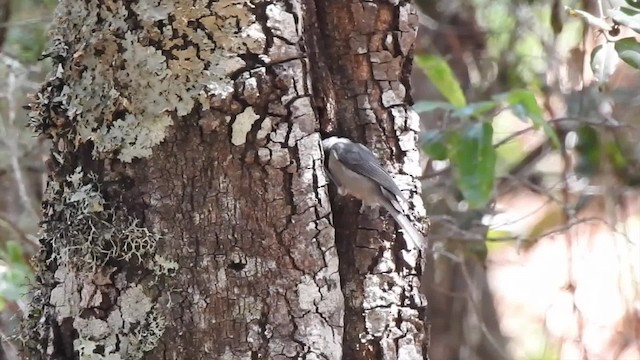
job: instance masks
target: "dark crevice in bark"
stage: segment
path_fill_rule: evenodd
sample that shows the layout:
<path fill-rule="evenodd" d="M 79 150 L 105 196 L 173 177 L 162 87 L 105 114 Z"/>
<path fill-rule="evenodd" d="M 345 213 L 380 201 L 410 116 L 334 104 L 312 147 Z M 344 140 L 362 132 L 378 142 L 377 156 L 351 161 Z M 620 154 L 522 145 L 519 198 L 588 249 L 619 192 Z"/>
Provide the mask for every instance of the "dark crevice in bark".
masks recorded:
<path fill-rule="evenodd" d="M 62 359 L 77 359 L 78 357 L 75 353 L 73 345 L 73 341 L 77 338 L 78 334 L 73 327 L 73 318 L 67 318 L 63 319 L 62 323 L 58 323 L 54 318 L 50 318 L 50 323 L 53 335 L 53 347 L 54 349 L 53 356 Z"/>
<path fill-rule="evenodd" d="M 327 49 L 332 49 L 328 45 L 327 36 L 324 24 L 323 13 L 318 7 L 317 0 L 304 0 L 303 3 L 305 8 L 304 15 L 304 27 L 305 25 L 304 39 L 305 49 L 311 64 L 315 64 L 309 70 L 309 74 L 311 78 L 313 107 L 319 120 L 321 131 L 330 133 L 336 130 L 336 126 L 334 117 L 335 113 L 327 113 L 327 104 L 335 102 L 335 95 L 332 85 L 332 74 L 327 63 L 328 57 L 324 55 Z M 318 6 L 325 6 L 321 2 Z"/>

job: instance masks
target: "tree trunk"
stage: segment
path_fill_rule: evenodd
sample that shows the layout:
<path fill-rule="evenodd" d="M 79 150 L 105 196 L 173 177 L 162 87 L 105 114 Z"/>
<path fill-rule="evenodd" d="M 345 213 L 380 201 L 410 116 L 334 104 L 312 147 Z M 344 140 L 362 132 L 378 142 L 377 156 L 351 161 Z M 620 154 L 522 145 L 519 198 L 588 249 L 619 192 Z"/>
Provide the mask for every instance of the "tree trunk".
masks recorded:
<path fill-rule="evenodd" d="M 401 188 L 410 190 L 417 214 L 424 217 L 424 210 L 420 196 L 420 184 L 407 175 L 419 176 L 420 172 L 415 134 L 419 129 L 419 117 L 406 104 L 411 103 L 409 79 L 411 68 L 411 55 L 416 34 L 418 18 L 412 6 L 406 1 L 350 2 L 322 0 L 314 2 L 318 21 L 311 21 L 315 41 L 311 42 L 312 56 L 315 92 L 327 106 L 320 110 L 328 111 L 324 117 L 323 129 L 367 143 L 381 158 L 394 160 L 405 175 L 395 178 L 402 184 Z M 336 200 L 333 207 L 342 286 L 346 298 L 345 309 L 344 359 L 426 359 L 428 343 L 425 327 L 425 312 L 426 302 L 419 291 L 419 281 L 422 271 L 421 260 L 403 251 L 403 246 L 393 240 L 393 222 L 380 223 L 376 212 L 360 215 L 358 209 L 359 203 L 343 198 L 332 197 Z"/>
<path fill-rule="evenodd" d="M 407 108 L 410 52 L 416 29 L 415 14 L 408 3 L 354 1 L 338 5 L 330 1 L 166 0 L 123 2 L 111 0 L 62 0 L 59 5 L 48 53 L 55 70 L 32 102 L 32 127 L 53 140 L 49 182 L 43 203 L 44 219 L 37 282 L 26 323 L 26 356 L 31 359 L 117 359 L 121 358 L 176 359 L 426 359 L 425 304 L 418 292 L 421 267 L 417 254 L 402 252 L 402 242 L 394 241 L 392 222 L 358 214 L 356 202 L 338 197 L 331 207 L 318 130 L 339 131 L 370 143 L 384 159 L 401 161 L 406 188 L 416 195 L 417 153 L 415 139 L 417 116 Z M 424 214 L 418 199 L 415 213 Z"/>

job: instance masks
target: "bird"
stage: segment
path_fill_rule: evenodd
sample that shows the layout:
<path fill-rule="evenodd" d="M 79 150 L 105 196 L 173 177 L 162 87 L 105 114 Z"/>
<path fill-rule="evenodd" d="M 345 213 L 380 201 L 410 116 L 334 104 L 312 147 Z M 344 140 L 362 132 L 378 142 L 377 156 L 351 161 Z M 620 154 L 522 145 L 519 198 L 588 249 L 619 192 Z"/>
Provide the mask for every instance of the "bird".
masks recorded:
<path fill-rule="evenodd" d="M 322 145 L 325 155 L 325 163 L 329 178 L 335 185 L 340 195 L 350 195 L 362 201 L 363 205 L 370 207 L 380 206 L 386 209 L 403 230 L 409 251 L 413 248 L 422 249 L 425 243 L 422 235 L 405 215 L 403 205 L 409 207 L 409 203 L 393 179 L 383 167 L 371 150 L 359 143 L 354 142 L 347 138 L 332 136 L 322 140 Z"/>

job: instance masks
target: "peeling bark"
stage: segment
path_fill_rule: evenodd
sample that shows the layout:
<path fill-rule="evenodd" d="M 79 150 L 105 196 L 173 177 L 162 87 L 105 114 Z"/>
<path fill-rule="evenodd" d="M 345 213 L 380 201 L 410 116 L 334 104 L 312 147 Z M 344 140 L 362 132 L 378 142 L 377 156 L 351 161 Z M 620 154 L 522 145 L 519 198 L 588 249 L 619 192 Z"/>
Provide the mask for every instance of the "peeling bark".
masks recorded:
<path fill-rule="evenodd" d="M 338 198 L 334 205 L 335 233 L 321 151 L 318 119 L 340 119 L 337 128 L 367 140 L 378 139 L 374 147 L 381 157 L 402 163 L 398 179 L 412 195 L 418 217 L 423 211 L 412 176 L 417 174 L 416 115 L 407 108 L 410 49 L 415 33 L 415 13 L 406 2 L 350 2 L 346 19 L 365 19 L 354 27 L 332 29 L 351 32 L 307 34 L 315 23 L 327 32 L 327 18 L 345 4 L 248 0 L 141 0 L 133 3 L 107 0 L 61 0 L 47 55 L 54 61 L 55 70 L 31 103 L 31 126 L 53 140 L 49 182 L 43 203 L 44 217 L 37 283 L 27 320 L 25 349 L 29 358 L 90 359 L 286 359 L 424 358 L 427 350 L 423 319 L 425 302 L 417 291 L 421 267 L 417 254 L 403 252 L 402 241 L 393 241 L 395 230 L 388 221 L 382 227 L 376 217 L 358 215 L 353 201 Z M 330 76 L 322 80 L 309 71 L 345 55 L 348 62 L 324 67 Z M 329 55 L 321 59 L 312 54 L 322 36 Z M 319 86 L 330 90 L 336 96 L 314 97 L 311 91 Z M 356 34 L 370 39 L 364 45 L 347 40 Z M 327 82 L 344 75 L 338 83 Z"/>

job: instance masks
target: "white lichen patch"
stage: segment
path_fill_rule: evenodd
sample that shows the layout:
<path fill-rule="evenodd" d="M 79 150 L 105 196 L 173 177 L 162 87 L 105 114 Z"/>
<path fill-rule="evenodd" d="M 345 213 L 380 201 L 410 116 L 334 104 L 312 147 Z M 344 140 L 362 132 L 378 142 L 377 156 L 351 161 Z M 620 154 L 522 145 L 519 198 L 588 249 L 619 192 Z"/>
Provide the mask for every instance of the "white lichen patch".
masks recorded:
<path fill-rule="evenodd" d="M 75 316 L 73 325 L 80 337 L 74 342 L 75 349 L 79 351 L 82 359 L 138 359 L 146 352 L 154 348 L 162 335 L 166 324 L 164 318 L 160 316 L 151 298 L 146 295 L 140 285 L 136 285 L 125 290 L 121 295 L 118 302 L 119 308 L 111 312 L 106 321 L 94 318 L 86 319 Z"/>
<path fill-rule="evenodd" d="M 129 335 L 128 339 L 129 343 L 128 356 L 134 355 L 134 358 L 141 358 L 144 353 L 155 348 L 158 342 L 162 336 L 166 327 L 166 320 L 160 313 L 156 304 L 151 310 L 143 322 L 139 327 L 131 328 L 124 327 Z"/>
<path fill-rule="evenodd" d="M 228 0 L 215 2 L 183 0 L 150 0 L 133 3 L 130 10 L 121 3 L 114 3 L 105 7 L 97 0 L 78 2 L 62 0 L 59 5 L 61 21 L 55 21 L 49 53 L 55 56 L 71 53 L 74 59 L 59 67 L 50 80 L 52 84 L 61 79 L 63 85 L 58 89 L 52 88 L 54 101 L 62 107 L 69 120 L 76 125 L 75 144 L 91 141 L 94 145 L 93 157 L 104 158 L 115 154 L 119 160 L 126 162 L 150 156 L 153 147 L 163 141 L 168 127 L 172 125 L 175 118 L 190 114 L 200 101 L 205 109 L 214 98 L 227 98 L 234 91 L 233 82 L 228 76 L 247 66 L 238 54 L 251 53 L 263 55 L 267 39 L 254 13 L 255 7 L 250 0 Z M 36 108 L 31 122 L 36 128 L 46 121 L 47 112 Z M 132 16 L 144 29 L 133 32 L 128 30 Z M 235 140 L 242 143 L 241 128 Z M 80 44 L 74 48 L 68 49 L 66 44 Z M 158 28 L 157 21 L 164 21 L 164 27 Z"/>
<path fill-rule="evenodd" d="M 308 313 L 296 322 L 298 330 L 295 338 L 304 339 L 304 342 L 308 348 L 305 358 L 312 359 L 342 359 L 342 346 L 341 337 L 337 337 L 332 327 L 327 326 L 320 314 L 316 313 Z"/>
<path fill-rule="evenodd" d="M 127 114 L 124 119 L 120 119 L 116 121 L 109 126 L 104 125 L 89 137 L 95 142 L 94 154 L 109 152 L 115 150 L 119 150 L 118 158 L 125 162 L 131 162 L 133 159 L 147 157 L 151 155 L 153 146 L 159 144 L 164 138 L 166 128 L 173 123 L 171 117 L 167 115 L 158 116 L 155 121 L 149 122 L 138 121 L 135 116 L 131 114 Z"/>
<path fill-rule="evenodd" d="M 286 40 L 290 43 L 296 43 L 300 35 L 300 29 L 297 28 L 297 24 L 293 15 L 285 10 L 282 4 L 278 3 L 274 4 L 267 5 L 266 12 L 268 17 L 267 24 L 275 35 L 280 37 Z"/>
<path fill-rule="evenodd" d="M 156 1 L 142 1 L 132 4 L 132 8 L 138 15 L 142 19 L 146 21 L 151 21 L 164 20 L 168 19 L 169 14 L 171 14 L 174 10 L 173 4 L 164 2 L 158 0 Z"/>
<path fill-rule="evenodd" d="M 247 107 L 243 112 L 237 115 L 233 121 L 232 126 L 231 142 L 235 145 L 241 145 L 245 143 L 248 134 L 256 120 L 258 120 L 260 116 L 254 112 L 253 107 Z"/>
<path fill-rule="evenodd" d="M 216 276 L 216 288 L 221 289 L 222 289 L 226 288 L 227 284 L 227 277 L 225 268 L 222 267 L 217 271 Z"/>
<path fill-rule="evenodd" d="M 123 293 L 119 300 L 119 305 L 123 320 L 130 323 L 142 322 L 146 317 L 152 306 L 152 301 L 144 292 L 142 287 L 138 285 L 129 289 Z"/>
<path fill-rule="evenodd" d="M 99 58 L 86 55 L 85 65 L 88 68 L 77 81 L 70 81 L 69 109 L 68 114 L 73 114 L 77 124 L 78 142 L 92 141 L 94 145 L 93 156 L 101 157 L 119 149 L 118 159 L 128 162 L 135 158 L 145 157 L 151 154 L 151 148 L 161 142 L 164 138 L 166 129 L 173 122 L 168 112 L 175 112 L 179 115 L 184 115 L 191 111 L 194 102 L 177 77 L 171 75 L 164 55 L 153 47 L 141 45 L 139 37 L 126 32 L 123 41 L 110 34 L 103 34 L 93 41 L 93 47 L 82 51 L 104 51 L 105 53 Z M 113 63 L 123 64 L 124 70 L 117 72 L 113 71 Z M 113 114 L 119 111 L 124 113 L 113 120 Z M 125 51 L 120 51 L 118 47 L 123 47 Z"/>
<path fill-rule="evenodd" d="M 106 203 L 98 185 L 97 175 L 84 173 L 80 167 L 60 182 L 50 181 L 45 196 L 45 213 L 49 218 L 43 229 L 43 234 L 52 246 L 46 263 L 58 266 L 53 276 L 57 285 L 51 290 L 42 311 L 59 324 L 71 319 L 78 336 L 73 347 L 83 359 L 125 359 L 138 358 L 157 344 L 164 330 L 165 323 L 156 300 L 147 295 L 143 286 L 127 279 L 124 273 L 116 271 L 115 267 L 104 265 L 111 260 L 124 261 L 152 270 L 156 278 L 170 276 L 178 270 L 178 264 L 155 254 L 156 245 L 160 236 L 139 225 L 137 220 L 126 215 L 125 211 Z M 113 303 L 106 320 L 93 317 L 93 309 Z"/>
<path fill-rule="evenodd" d="M 374 337 L 381 337 L 388 334 L 388 330 L 390 329 L 390 324 L 394 324 L 398 316 L 399 309 L 397 305 L 392 305 L 387 308 L 376 308 L 368 310 L 365 310 L 365 324 L 368 334 Z"/>
<path fill-rule="evenodd" d="M 298 303 L 296 309 L 302 312 L 302 316 L 295 318 L 297 331 L 295 337 L 304 341 L 309 347 L 309 358 L 340 358 L 342 353 L 342 330 L 344 311 L 344 297 L 339 285 L 338 260 L 334 247 L 325 253 L 326 265 L 313 276 L 307 275 L 302 275 L 297 282 L 296 293 Z"/>
<path fill-rule="evenodd" d="M 120 330 L 118 329 L 111 329 L 106 321 L 98 319 L 84 319 L 77 316 L 74 320 L 74 327 L 79 333 L 80 338 L 85 338 L 95 340 L 103 339 L 107 337 L 114 330 Z"/>
<path fill-rule="evenodd" d="M 251 322 L 247 327 L 247 333 L 246 340 L 248 344 L 252 351 L 258 351 L 263 343 L 263 337 L 264 335 L 261 326 L 256 322 Z"/>
<path fill-rule="evenodd" d="M 331 326 L 338 326 L 342 325 L 344 312 L 344 295 L 339 287 L 340 281 L 337 269 L 338 269 L 338 258 L 336 253 L 330 255 L 330 260 L 332 259 L 323 270 L 323 271 L 316 275 L 318 283 L 323 285 L 319 287 L 321 295 L 320 299 L 317 304 L 317 311 L 322 314 L 324 319 L 325 317 Z M 324 272 L 327 274 L 322 274 Z"/>
<path fill-rule="evenodd" d="M 155 255 L 154 260 L 156 261 L 152 267 L 154 272 L 158 276 L 170 276 L 174 275 L 177 271 L 179 267 L 178 263 L 174 261 L 171 261 L 159 255 Z"/>
<path fill-rule="evenodd" d="M 111 328 L 115 329 L 119 329 L 123 327 L 124 325 L 124 321 L 122 317 L 121 311 L 118 309 L 116 309 L 110 313 L 107 319 L 107 322 Z"/>
<path fill-rule="evenodd" d="M 79 314 L 78 305 L 81 300 L 80 294 L 75 291 L 76 287 L 75 273 L 71 272 L 66 272 L 67 267 L 62 266 L 65 270 L 65 274 L 61 283 L 51 290 L 49 303 L 57 309 L 58 319 L 75 316 Z"/>
<path fill-rule="evenodd" d="M 234 353 L 229 347 L 225 347 L 225 352 L 218 358 L 221 360 L 229 360 L 246 359 L 250 359 L 252 355 L 252 351 L 247 351 L 246 353 L 242 354 Z"/>
<path fill-rule="evenodd" d="M 297 287 L 299 306 L 300 309 L 310 311 L 316 309 L 316 301 L 318 301 L 320 297 L 320 293 L 317 284 L 314 283 L 312 278 L 306 275 L 299 279 Z"/>
<path fill-rule="evenodd" d="M 363 308 L 368 309 L 373 309 L 379 307 L 388 307 L 392 305 L 401 305 L 401 297 L 404 290 L 399 284 L 403 283 L 403 281 L 397 273 L 391 273 L 387 274 L 379 274 L 375 275 L 371 274 L 366 275 L 364 282 L 364 299 Z"/>
<path fill-rule="evenodd" d="M 262 122 L 260 130 L 258 131 L 256 135 L 257 139 L 265 139 L 272 129 L 272 118 L 268 116 L 262 121 Z"/>
<path fill-rule="evenodd" d="M 77 349 L 79 358 L 81 360 L 120 360 L 125 359 L 116 353 L 112 353 L 112 349 L 105 348 L 106 356 L 95 352 L 101 344 L 97 342 L 81 337 L 73 341 L 74 349 Z"/>

